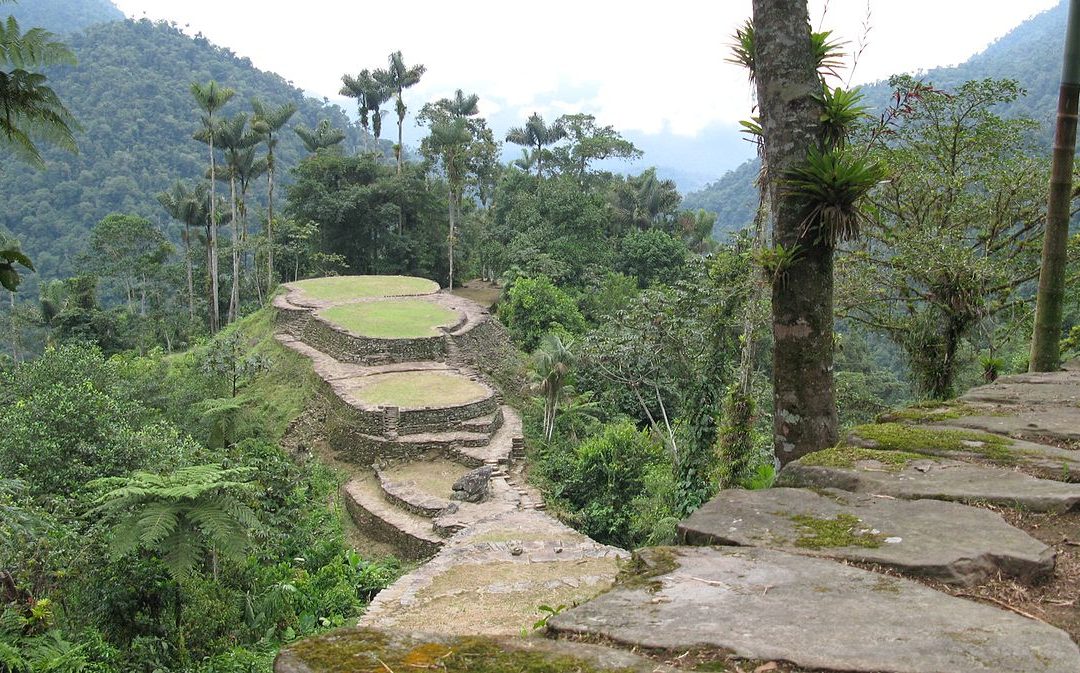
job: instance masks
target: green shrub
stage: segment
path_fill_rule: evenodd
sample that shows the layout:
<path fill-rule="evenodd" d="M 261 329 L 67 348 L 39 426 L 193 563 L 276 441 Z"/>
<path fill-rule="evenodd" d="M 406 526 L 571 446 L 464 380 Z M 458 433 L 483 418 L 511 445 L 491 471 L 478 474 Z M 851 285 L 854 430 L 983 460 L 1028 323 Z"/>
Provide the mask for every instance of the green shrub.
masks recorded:
<path fill-rule="evenodd" d="M 507 293 L 506 299 L 500 303 L 499 316 L 515 342 L 527 353 L 536 349 L 544 335 L 549 332 L 565 332 L 576 334 L 583 332 L 586 326 L 584 319 L 575 302 L 545 276 L 517 279 Z"/>

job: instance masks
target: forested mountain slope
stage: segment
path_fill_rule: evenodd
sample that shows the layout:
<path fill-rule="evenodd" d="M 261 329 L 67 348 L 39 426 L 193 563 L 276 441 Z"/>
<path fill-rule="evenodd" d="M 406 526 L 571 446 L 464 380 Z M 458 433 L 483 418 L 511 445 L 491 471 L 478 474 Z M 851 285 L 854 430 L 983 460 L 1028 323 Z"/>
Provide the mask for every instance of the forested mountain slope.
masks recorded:
<path fill-rule="evenodd" d="M 166 224 L 169 220 L 154 197 L 177 179 L 201 177 L 206 169 L 207 147 L 192 139 L 200 116 L 190 91 L 191 83 L 213 80 L 238 92 L 223 112 L 227 115 L 250 110 L 250 100 L 256 97 L 273 106 L 293 100 L 300 108 L 288 126 L 300 123 L 313 128 L 322 118 L 349 132 L 347 144 L 356 147 L 360 133 L 349 125 L 343 109 L 309 98 L 278 75 L 258 70 L 247 60 L 200 37 L 187 37 L 175 26 L 143 20 L 96 24 L 64 38 L 78 58 L 78 65 L 50 71 L 49 82 L 82 126 L 77 157 L 52 148 L 44 152 L 48 167 L 44 172 L 11 160 L 0 150 L 0 193 L 3 197 L 0 225 L 20 241 L 38 266 L 37 280 L 59 277 L 74 271 L 73 261 L 89 228 L 111 212 L 135 213 Z M 292 131 L 282 132 L 277 157 L 280 178 L 288 179 L 287 172 L 307 151 Z"/>
<path fill-rule="evenodd" d="M 1051 124 L 1056 106 L 1056 99 L 1068 6 L 1063 2 L 1056 7 L 1031 18 L 964 63 L 953 67 L 936 68 L 917 75 L 922 79 L 940 88 L 950 88 L 968 80 L 987 78 L 1016 78 L 1028 94 L 1005 106 L 1006 116 L 1027 116 L 1043 123 L 1043 136 L 1048 148 L 1052 135 Z M 752 219 L 756 198 L 753 181 L 758 169 L 758 161 L 752 160 L 729 172 L 701 190 L 687 194 L 684 203 L 687 208 L 701 208 L 718 214 L 713 236 L 723 237 L 748 225 Z M 892 92 L 886 81 L 861 87 L 867 103 L 876 108 L 886 104 Z"/>
<path fill-rule="evenodd" d="M 66 34 L 81 30 L 93 24 L 121 20 L 125 19 L 123 13 L 108 0 L 22 0 L 6 4 L 0 10 L 0 16 L 14 16 L 21 26 L 25 28 L 33 26 L 41 27 L 58 34 Z"/>

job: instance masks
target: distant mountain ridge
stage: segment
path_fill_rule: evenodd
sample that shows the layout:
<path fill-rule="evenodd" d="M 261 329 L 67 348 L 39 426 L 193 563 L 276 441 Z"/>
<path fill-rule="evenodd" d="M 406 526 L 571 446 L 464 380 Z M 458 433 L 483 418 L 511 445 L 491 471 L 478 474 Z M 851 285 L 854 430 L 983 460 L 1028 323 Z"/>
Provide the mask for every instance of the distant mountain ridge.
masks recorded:
<path fill-rule="evenodd" d="M 202 178 L 207 166 L 207 147 L 191 138 L 199 123 L 199 112 L 190 92 L 191 83 L 213 80 L 238 92 L 223 113 L 250 112 L 250 99 L 258 97 L 271 106 L 293 101 L 300 109 L 288 126 L 302 123 L 310 128 L 325 118 L 348 133 L 346 149 L 359 148 L 360 134 L 341 108 L 306 96 L 278 75 L 254 69 L 250 61 L 198 37 L 188 37 L 172 24 L 125 20 L 100 23 L 98 19 L 120 13 L 103 0 L 35 0 L 23 26 L 40 25 L 58 33 L 65 25 L 81 27 L 63 37 L 78 57 L 78 65 L 49 71 L 49 82 L 82 126 L 77 157 L 51 148 L 44 152 L 48 169 L 41 171 L 7 159 L 0 148 L 0 226 L 19 241 L 38 266 L 38 274 L 29 276 L 31 292 L 34 280 L 61 277 L 76 271 L 76 258 L 91 227 L 112 212 L 135 213 L 172 228 L 174 241 L 180 233 L 157 202 L 155 197 L 177 179 Z M 307 153 L 293 131 L 284 129 L 277 152 L 280 181 L 288 181 L 288 169 Z M 0 6 L 0 13 L 24 7 L 12 4 Z M 262 191 L 262 180 L 252 191 L 257 195 Z"/>
<path fill-rule="evenodd" d="M 0 16 L 14 16 L 23 29 L 34 26 L 40 27 L 60 35 L 76 32 L 95 24 L 123 20 L 124 14 L 108 0 L 21 0 L 17 2 L 0 5 Z"/>
<path fill-rule="evenodd" d="M 1052 121 L 1055 114 L 1068 5 L 1063 2 L 1057 6 L 1039 14 L 1024 22 L 977 54 L 958 66 L 931 69 L 924 73 L 915 73 L 922 79 L 946 90 L 971 79 L 996 78 L 1017 79 L 1028 94 L 1003 108 L 1005 116 L 1028 116 L 1043 124 L 1042 137 L 1048 148 L 1052 137 Z M 715 237 L 722 238 L 749 225 L 752 220 L 757 198 L 753 180 L 758 170 L 758 160 L 750 160 L 698 191 L 687 193 L 684 200 L 685 207 L 700 208 L 717 213 L 717 222 L 713 232 Z M 878 82 L 860 87 L 867 103 L 874 107 L 884 106 L 892 93 L 887 82 Z"/>

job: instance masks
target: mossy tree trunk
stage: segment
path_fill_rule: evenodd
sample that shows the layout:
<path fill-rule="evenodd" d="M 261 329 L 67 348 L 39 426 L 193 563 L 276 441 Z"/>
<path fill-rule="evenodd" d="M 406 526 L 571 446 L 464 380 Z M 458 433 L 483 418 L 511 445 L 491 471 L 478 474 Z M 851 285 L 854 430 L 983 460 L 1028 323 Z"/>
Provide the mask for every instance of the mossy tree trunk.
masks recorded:
<path fill-rule="evenodd" d="M 753 0 L 755 79 L 764 140 L 768 185 L 773 223 L 773 243 L 797 253 L 773 283 L 772 296 L 774 415 L 774 449 L 781 464 L 835 444 L 838 436 L 833 374 L 833 249 L 826 239 L 805 234 L 806 203 L 783 188 L 783 175 L 806 158 L 809 150 L 819 144 L 821 84 L 812 47 L 806 0 Z"/>

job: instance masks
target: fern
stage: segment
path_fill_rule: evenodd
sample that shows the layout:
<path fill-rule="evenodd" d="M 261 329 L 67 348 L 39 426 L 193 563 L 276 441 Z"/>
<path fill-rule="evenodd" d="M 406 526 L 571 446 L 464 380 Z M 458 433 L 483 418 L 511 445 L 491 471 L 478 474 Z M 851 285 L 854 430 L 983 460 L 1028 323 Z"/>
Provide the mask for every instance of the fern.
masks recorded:
<path fill-rule="evenodd" d="M 257 515 L 237 497 L 253 490 L 254 468 L 227 468 L 214 464 L 184 467 L 166 475 L 137 472 L 126 478 L 103 479 L 92 483 L 95 487 L 109 489 L 96 499 L 90 513 L 114 518 L 112 549 L 115 554 L 124 554 L 140 548 L 161 554 L 171 574 L 178 578 L 191 574 L 210 548 L 230 557 L 240 557 L 249 546 L 252 532 L 261 528 Z"/>

